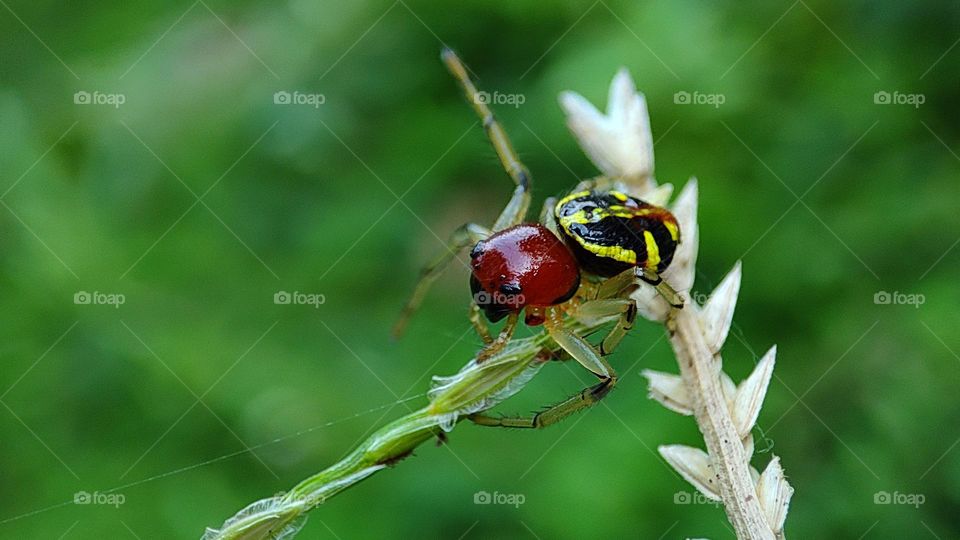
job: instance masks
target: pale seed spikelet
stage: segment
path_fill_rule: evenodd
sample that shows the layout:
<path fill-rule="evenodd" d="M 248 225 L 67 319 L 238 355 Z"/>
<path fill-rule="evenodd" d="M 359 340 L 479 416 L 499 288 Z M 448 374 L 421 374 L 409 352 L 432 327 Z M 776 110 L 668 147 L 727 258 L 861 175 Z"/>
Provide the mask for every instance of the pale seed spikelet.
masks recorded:
<path fill-rule="evenodd" d="M 707 451 L 681 445 L 660 445 L 660 454 L 680 475 L 710 499 L 721 500 L 739 539 L 784 539 L 783 527 L 793 489 L 786 480 L 778 457 L 773 456 L 762 475 L 749 464 L 755 450 L 752 433 L 773 372 L 776 350 L 773 346 L 760 361 L 751 375 L 737 386 L 723 371 L 720 352 L 730 330 L 741 281 L 741 269 L 739 261 L 701 307 L 685 293 L 686 307 L 673 313 L 671 342 L 680 368 L 680 376 L 646 369 L 643 374 L 649 381 L 649 396 L 674 412 L 694 416 L 705 440 Z M 567 116 L 567 123 L 583 149 L 602 173 L 619 179 L 635 195 L 664 205 L 663 186 L 658 187 L 653 177 L 653 150 L 645 99 L 637 90 L 627 71 L 622 69 L 612 81 L 606 116 L 577 93 L 565 92 L 560 99 Z M 676 291 L 689 292 L 694 282 L 698 243 L 697 207 L 698 183 L 691 178 L 670 208 L 678 220 L 683 236 L 671 266 L 662 276 Z M 640 288 L 634 296 L 641 314 L 650 320 L 666 321 L 671 308 L 651 287 Z"/>
<path fill-rule="evenodd" d="M 622 179 L 639 187 L 644 192 L 656 185 L 653 179 L 653 145 L 645 97 L 636 91 L 633 81 L 626 69 L 622 67 L 611 83 L 606 114 L 600 112 L 581 95 L 571 92 L 561 92 L 560 103 L 567 116 L 567 124 L 588 156 L 607 177 Z"/>

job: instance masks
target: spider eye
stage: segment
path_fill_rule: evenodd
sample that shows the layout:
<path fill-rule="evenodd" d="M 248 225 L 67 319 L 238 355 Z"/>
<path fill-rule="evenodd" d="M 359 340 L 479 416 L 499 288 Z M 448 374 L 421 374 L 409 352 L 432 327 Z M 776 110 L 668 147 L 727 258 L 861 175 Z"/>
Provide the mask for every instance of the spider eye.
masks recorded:
<path fill-rule="evenodd" d="M 515 295 L 520 294 L 521 290 L 520 286 L 516 284 L 502 284 L 499 289 L 502 294 L 507 295 Z"/>

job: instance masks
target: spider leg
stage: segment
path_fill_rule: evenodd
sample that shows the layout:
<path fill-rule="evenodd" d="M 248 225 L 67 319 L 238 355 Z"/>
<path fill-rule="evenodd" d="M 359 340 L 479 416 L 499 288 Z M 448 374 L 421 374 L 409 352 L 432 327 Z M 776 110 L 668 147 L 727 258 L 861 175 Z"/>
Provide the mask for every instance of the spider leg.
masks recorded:
<path fill-rule="evenodd" d="M 587 388 L 565 400 L 529 417 L 499 417 L 480 414 L 475 414 L 468 416 L 469 420 L 479 425 L 494 427 L 527 428 L 542 428 L 556 423 L 579 411 L 594 405 L 607 395 L 611 389 L 615 386 L 617 379 L 616 375 L 612 375 L 597 384 Z"/>
<path fill-rule="evenodd" d="M 456 258 L 458 253 L 464 248 L 474 245 L 489 236 L 490 232 L 483 227 L 469 222 L 455 230 L 446 246 L 446 250 L 433 261 L 422 269 L 419 280 L 393 328 L 392 334 L 396 339 L 402 335 L 411 316 L 418 309 L 430 287 L 443 270 Z"/>
<path fill-rule="evenodd" d="M 585 368 L 601 379 L 609 377 L 612 370 L 606 362 L 601 358 L 601 354 L 584 338 L 565 328 L 563 324 L 563 309 L 556 306 L 546 309 L 546 317 L 543 325 L 551 338 L 567 353 Z"/>
<path fill-rule="evenodd" d="M 598 286 L 597 298 L 603 299 L 606 298 L 615 298 L 625 296 L 627 292 L 631 292 L 639 287 L 635 273 L 635 269 L 631 268 L 620 273 L 620 274 L 604 280 Z"/>
<path fill-rule="evenodd" d="M 479 413 L 470 415 L 468 419 L 479 425 L 494 427 L 527 428 L 542 428 L 557 423 L 575 413 L 595 405 L 613 389 L 618 379 L 614 369 L 602 358 L 612 352 L 633 325 L 637 312 L 636 304 L 630 299 L 607 299 L 592 301 L 584 304 L 583 308 L 589 308 L 597 315 L 603 314 L 610 315 L 620 312 L 620 318 L 614 328 L 610 331 L 601 344 L 599 352 L 595 351 L 597 363 L 605 373 L 601 375 L 592 370 L 602 381 L 584 389 L 567 399 L 531 416 L 523 417 L 498 417 Z M 584 341 L 586 347 L 593 348 Z"/>
<path fill-rule="evenodd" d="M 470 310 L 468 317 L 475 330 L 485 344 L 490 344 L 493 340 L 490 333 L 488 325 L 484 319 L 480 307 L 475 302 L 471 302 Z"/>
<path fill-rule="evenodd" d="M 637 315 L 637 306 L 634 300 L 627 298 L 602 298 L 595 300 L 588 301 L 578 307 L 576 313 L 572 315 L 579 319 L 587 318 L 600 319 L 619 314 L 619 319 L 615 325 L 604 338 L 599 347 L 600 356 L 607 356 L 613 352 L 633 326 Z"/>
<path fill-rule="evenodd" d="M 575 192 L 588 190 L 605 191 L 613 188 L 615 184 L 615 180 L 604 175 L 600 175 L 592 178 L 583 180 L 579 182 L 572 192 Z"/>
<path fill-rule="evenodd" d="M 515 332 L 519 319 L 519 312 L 513 312 L 508 315 L 505 325 L 501 330 L 497 338 L 488 343 L 480 352 L 477 356 L 476 361 L 480 363 L 490 358 L 502 350 L 509 342 Z"/>
<path fill-rule="evenodd" d="M 655 271 L 639 267 L 635 267 L 636 277 L 649 284 L 654 286 L 659 294 L 674 308 L 681 309 L 684 307 L 684 302 L 679 293 L 665 281 Z"/>
<path fill-rule="evenodd" d="M 521 223 L 524 219 L 530 204 L 530 174 L 517 155 L 506 132 L 487 105 L 488 95 L 477 90 L 470 78 L 465 66 L 457 55 L 450 48 L 444 48 L 441 57 L 447 68 L 461 85 L 467 99 L 479 117 L 504 169 L 513 180 L 516 187 L 510 200 L 496 221 L 492 229 L 495 232 Z"/>
<path fill-rule="evenodd" d="M 554 217 L 554 211 L 557 201 L 557 197 L 550 196 L 544 201 L 539 218 L 539 222 L 551 230 L 551 231 L 556 233 L 556 223 Z"/>

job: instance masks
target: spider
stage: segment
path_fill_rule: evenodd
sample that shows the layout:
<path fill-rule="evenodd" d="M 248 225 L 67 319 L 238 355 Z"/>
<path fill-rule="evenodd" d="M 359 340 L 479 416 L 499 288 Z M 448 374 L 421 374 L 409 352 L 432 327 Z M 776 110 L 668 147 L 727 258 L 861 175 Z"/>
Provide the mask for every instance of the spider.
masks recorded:
<path fill-rule="evenodd" d="M 603 176 L 582 181 L 570 194 L 558 199 L 547 198 L 537 223 L 524 222 L 530 205 L 530 174 L 517 155 L 508 136 L 469 77 L 465 66 L 456 54 L 447 47 L 441 54 L 445 66 L 459 83 L 482 124 L 505 171 L 516 185 L 512 196 L 490 229 L 470 222 L 458 228 L 451 236 L 446 252 L 422 269 L 420 279 L 393 330 L 398 337 L 437 277 L 462 249 L 473 246 L 470 255 L 470 287 L 473 294 L 469 318 L 485 345 L 476 358 L 478 364 L 498 354 L 512 338 L 523 312 L 526 326 L 542 326 L 561 349 L 600 379 L 598 383 L 531 417 L 513 418 L 472 414 L 467 418 L 481 425 L 526 428 L 543 428 L 598 402 L 616 385 L 617 375 L 606 359 L 634 324 L 638 306 L 629 296 L 639 285 L 638 280 L 652 285 L 675 309 L 683 308 L 682 298 L 658 275 L 668 268 L 681 237 L 677 220 L 670 212 L 615 189 L 615 180 Z M 564 316 L 595 320 L 618 318 L 616 323 L 596 347 L 564 325 Z M 493 324 L 505 318 L 506 322 L 495 338 L 483 317 Z"/>

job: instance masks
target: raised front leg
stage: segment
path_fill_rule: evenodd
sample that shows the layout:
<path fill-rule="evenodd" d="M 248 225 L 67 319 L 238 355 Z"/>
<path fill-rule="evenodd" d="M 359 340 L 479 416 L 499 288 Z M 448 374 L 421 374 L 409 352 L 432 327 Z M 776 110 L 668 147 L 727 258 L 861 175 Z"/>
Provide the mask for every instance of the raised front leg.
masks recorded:
<path fill-rule="evenodd" d="M 517 155 L 506 132 L 486 103 L 488 99 L 479 92 L 471 80 L 465 66 L 457 55 L 449 47 L 442 52 L 442 59 L 450 72 L 458 81 L 463 89 L 467 100 L 478 115 L 504 169 L 517 186 L 509 202 L 491 229 L 496 232 L 523 222 L 530 204 L 530 174 Z"/>
<path fill-rule="evenodd" d="M 431 263 L 422 269 L 419 280 L 393 328 L 392 335 L 396 338 L 401 336 L 405 329 L 409 319 L 421 304 L 430 287 L 443 270 L 456 258 L 459 251 L 466 247 L 472 246 L 489 236 L 490 231 L 479 225 L 468 223 L 455 230 L 447 244 L 445 252 L 440 255 Z"/>

